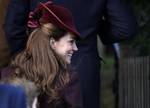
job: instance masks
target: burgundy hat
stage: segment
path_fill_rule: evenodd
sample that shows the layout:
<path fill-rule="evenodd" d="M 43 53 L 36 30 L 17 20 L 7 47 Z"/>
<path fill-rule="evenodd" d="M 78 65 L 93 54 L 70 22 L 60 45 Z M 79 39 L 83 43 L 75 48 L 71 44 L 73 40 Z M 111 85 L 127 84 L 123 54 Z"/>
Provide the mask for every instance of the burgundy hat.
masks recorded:
<path fill-rule="evenodd" d="M 78 36 L 81 34 L 77 31 L 77 30 L 74 24 L 73 18 L 71 13 L 68 9 L 58 5 L 55 5 L 51 2 L 53 1 L 49 1 L 45 3 L 39 3 L 39 4 L 35 10 L 33 11 L 35 12 L 30 12 L 29 16 L 28 27 L 33 28 L 40 27 L 38 26 L 42 23 L 51 23 L 61 28 L 66 30 L 67 31 L 71 32 Z"/>

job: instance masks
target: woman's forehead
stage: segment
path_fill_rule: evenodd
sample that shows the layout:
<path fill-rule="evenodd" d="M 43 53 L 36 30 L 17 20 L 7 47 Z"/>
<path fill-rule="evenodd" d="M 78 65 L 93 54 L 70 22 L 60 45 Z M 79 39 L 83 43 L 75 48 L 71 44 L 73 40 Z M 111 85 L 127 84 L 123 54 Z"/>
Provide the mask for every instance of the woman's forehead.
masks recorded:
<path fill-rule="evenodd" d="M 70 40 L 75 40 L 75 38 L 76 36 L 71 33 L 67 32 L 66 34 L 59 39 L 59 41 L 62 40 L 64 41 L 67 40 L 65 41 Z"/>
<path fill-rule="evenodd" d="M 74 39 L 76 38 L 76 35 L 72 34 L 74 33 L 68 32 L 65 34 L 68 35 L 69 38 Z"/>

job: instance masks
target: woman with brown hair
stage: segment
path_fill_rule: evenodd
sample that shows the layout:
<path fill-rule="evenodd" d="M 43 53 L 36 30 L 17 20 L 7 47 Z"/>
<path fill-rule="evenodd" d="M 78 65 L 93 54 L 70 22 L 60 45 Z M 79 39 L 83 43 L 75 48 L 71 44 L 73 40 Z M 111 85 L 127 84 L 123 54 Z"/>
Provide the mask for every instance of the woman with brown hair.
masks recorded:
<path fill-rule="evenodd" d="M 34 82 L 40 91 L 40 95 L 38 97 L 39 108 L 82 108 L 82 102 L 80 88 L 77 75 L 69 66 L 73 53 L 78 50 L 76 45 L 75 40 L 79 34 L 75 28 L 72 16 L 69 10 L 61 6 L 55 5 L 50 1 L 46 3 L 40 3 L 34 11 L 30 13 L 28 24 L 29 27 L 33 30 L 29 36 L 25 49 L 17 55 L 11 63 L 11 72 L 9 72 L 9 76 L 17 77 L 20 78 L 24 78 L 30 81 Z M 2 77 L 5 77 L 4 72 L 2 72 Z"/>

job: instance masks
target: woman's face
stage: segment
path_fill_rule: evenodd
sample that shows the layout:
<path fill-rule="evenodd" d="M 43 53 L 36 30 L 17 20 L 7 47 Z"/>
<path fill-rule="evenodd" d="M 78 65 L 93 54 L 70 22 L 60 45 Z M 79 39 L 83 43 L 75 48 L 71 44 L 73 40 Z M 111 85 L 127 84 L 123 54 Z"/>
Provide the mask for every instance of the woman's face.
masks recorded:
<path fill-rule="evenodd" d="M 75 50 L 76 52 L 78 49 L 75 42 L 74 35 L 68 32 L 69 33 L 67 33 L 61 38 L 57 41 L 53 39 L 50 39 L 50 42 L 51 46 L 55 52 L 64 58 L 68 64 L 71 62 L 71 58 Z"/>

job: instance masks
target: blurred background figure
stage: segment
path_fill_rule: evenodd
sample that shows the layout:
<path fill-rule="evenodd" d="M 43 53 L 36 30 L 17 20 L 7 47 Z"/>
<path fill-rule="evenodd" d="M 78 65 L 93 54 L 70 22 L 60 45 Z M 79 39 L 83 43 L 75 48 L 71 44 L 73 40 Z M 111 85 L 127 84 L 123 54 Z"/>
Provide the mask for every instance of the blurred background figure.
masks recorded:
<path fill-rule="evenodd" d="M 26 103 L 26 96 L 23 88 L 21 87 L 17 87 L 7 84 L 0 84 L 0 108 L 27 108 Z"/>
<path fill-rule="evenodd" d="M 3 26 L 5 18 L 5 16 L 7 9 L 8 4 L 8 0 L 0 0 L 0 71 L 1 69 L 1 68 L 7 65 L 10 59 L 9 50 L 5 35 L 4 36 Z"/>
<path fill-rule="evenodd" d="M 21 96 L 20 94 L 20 101 L 21 102 L 21 98 L 26 98 L 25 99 L 25 102 L 23 103 L 24 102 L 20 103 L 20 104 L 20 106 L 16 107 L 15 107 L 15 103 L 16 104 L 19 104 L 19 101 L 16 99 L 15 98 L 15 94 L 13 98 L 13 96 L 11 96 L 11 91 L 9 90 L 7 91 L 6 89 L 7 92 L 3 94 L 2 98 L 0 94 L 0 98 L 5 100 L 2 101 L 5 102 L 6 106 L 10 106 L 8 108 L 37 108 L 38 103 L 37 105 L 38 100 L 39 90 L 35 85 L 34 83 L 28 80 L 19 78 L 5 78 L 3 79 L 2 79 L 0 83 L 2 83 L 0 84 L 4 86 L 6 85 L 10 86 L 10 88 L 15 89 L 12 91 L 15 91 L 16 88 L 16 97 L 18 93 L 18 97 L 20 93 L 21 94 L 20 90 L 21 91 L 22 89 L 22 93 L 26 94 L 24 95 L 26 96 L 22 97 Z M 11 100 L 12 102 L 10 103 L 14 104 L 14 105 L 10 105 L 9 103 Z M 6 98 L 10 98 L 10 101 L 9 99 L 7 100 Z M 25 106 L 22 106 L 21 105 L 21 104 L 24 105 L 25 103 Z M 0 108 L 2 108 L 1 105 Z M 12 100 L 11 99 L 12 97 Z M 7 102 L 8 101 L 8 104 Z M 10 107 L 11 106 L 13 107 Z M 18 103 L 17 102 L 18 101 Z"/>

